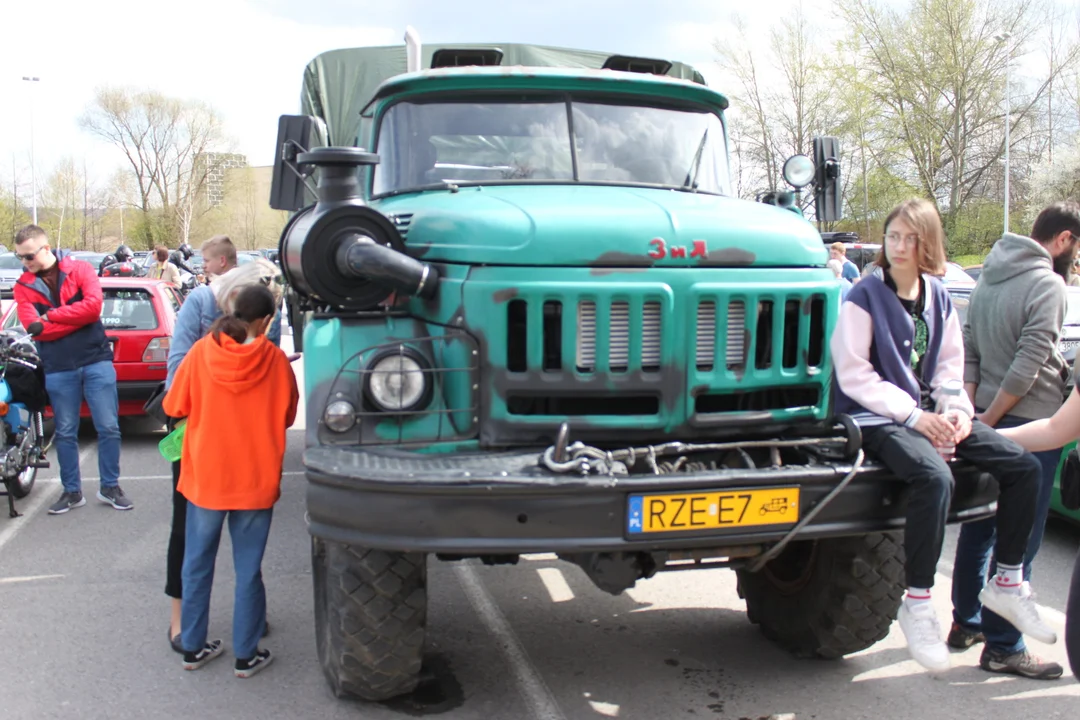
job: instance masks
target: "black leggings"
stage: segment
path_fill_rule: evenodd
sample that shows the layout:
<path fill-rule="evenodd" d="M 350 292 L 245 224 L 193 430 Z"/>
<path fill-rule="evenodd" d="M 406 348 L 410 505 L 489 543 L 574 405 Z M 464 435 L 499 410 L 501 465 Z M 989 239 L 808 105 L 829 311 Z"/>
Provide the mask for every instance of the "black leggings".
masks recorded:
<path fill-rule="evenodd" d="M 177 490 L 180 474 L 181 465 L 180 461 L 172 462 L 172 503 L 173 507 L 171 531 L 167 554 L 167 577 L 165 591 L 166 595 L 175 599 L 182 599 L 182 572 L 185 549 L 187 499 Z M 170 420 L 168 426 L 170 432 L 175 421 Z"/>
<path fill-rule="evenodd" d="M 954 483 L 951 470 L 927 438 L 914 429 L 896 424 L 863 428 L 863 445 L 869 455 L 879 460 L 898 477 L 911 484 L 905 522 L 906 581 L 909 587 L 933 588 L 937 564 L 941 554 Z M 998 482 L 1000 493 L 996 518 L 997 526 L 996 557 L 1000 564 L 1022 565 L 1033 525 L 1041 466 L 1032 454 L 978 420 L 973 420 L 970 436 L 956 446 L 955 455 L 993 476 Z"/>

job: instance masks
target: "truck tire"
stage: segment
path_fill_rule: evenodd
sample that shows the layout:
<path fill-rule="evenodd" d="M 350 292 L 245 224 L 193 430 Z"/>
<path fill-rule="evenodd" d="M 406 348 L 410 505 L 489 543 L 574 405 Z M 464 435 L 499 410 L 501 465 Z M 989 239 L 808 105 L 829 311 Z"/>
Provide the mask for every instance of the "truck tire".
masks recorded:
<path fill-rule="evenodd" d="M 313 538 L 312 554 L 317 654 L 329 685 L 338 698 L 350 696 L 370 701 L 381 701 L 410 692 L 417 686 L 422 662 L 426 620 L 426 554 L 394 552 L 345 545 Z"/>
<path fill-rule="evenodd" d="M 745 599 L 750 621 L 759 625 L 764 634 L 799 657 L 833 659 L 866 649 L 886 637 L 895 618 L 905 589 L 903 533 L 889 532 L 814 541 L 793 542 L 759 572 L 738 571 L 739 594 Z"/>

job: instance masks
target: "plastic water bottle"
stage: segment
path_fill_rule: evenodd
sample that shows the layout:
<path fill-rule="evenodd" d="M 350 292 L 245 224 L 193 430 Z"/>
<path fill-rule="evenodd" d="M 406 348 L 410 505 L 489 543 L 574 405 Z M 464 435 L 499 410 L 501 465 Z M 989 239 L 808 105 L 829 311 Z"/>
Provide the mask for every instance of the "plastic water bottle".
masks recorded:
<path fill-rule="evenodd" d="M 962 382 L 958 380 L 950 380 L 943 383 L 935 411 L 951 423 L 956 424 L 960 411 L 961 395 L 964 391 Z M 936 447 L 944 460 L 949 461 L 955 456 L 955 445 L 950 438 L 949 443 Z"/>

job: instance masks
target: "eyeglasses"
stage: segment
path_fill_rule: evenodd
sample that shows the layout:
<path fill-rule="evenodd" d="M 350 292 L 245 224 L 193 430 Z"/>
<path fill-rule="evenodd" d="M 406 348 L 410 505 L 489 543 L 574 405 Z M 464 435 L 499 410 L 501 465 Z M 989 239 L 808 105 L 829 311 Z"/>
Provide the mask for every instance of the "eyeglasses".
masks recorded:
<path fill-rule="evenodd" d="M 43 245 L 33 252 L 32 253 L 20 254 L 16 253 L 16 257 L 17 257 L 24 262 L 28 262 L 33 261 L 38 254 L 47 247 Z"/>
<path fill-rule="evenodd" d="M 901 236 L 899 233 L 892 232 L 885 235 L 884 238 L 887 243 L 895 247 L 902 243 L 906 245 L 915 246 L 918 244 L 919 239 L 919 235 L 914 233 Z"/>

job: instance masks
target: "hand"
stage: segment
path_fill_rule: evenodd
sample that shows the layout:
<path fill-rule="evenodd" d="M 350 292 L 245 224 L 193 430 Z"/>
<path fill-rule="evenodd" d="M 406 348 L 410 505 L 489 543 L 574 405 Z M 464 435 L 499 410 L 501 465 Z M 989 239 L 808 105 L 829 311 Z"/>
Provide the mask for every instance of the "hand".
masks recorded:
<path fill-rule="evenodd" d="M 959 444 L 969 436 L 972 428 L 972 422 L 965 412 L 959 412 L 957 415 L 957 421 L 955 424 L 955 429 L 954 444 Z"/>
<path fill-rule="evenodd" d="M 934 446 L 945 446 L 956 434 L 956 429 L 943 415 L 924 411 L 920 416 L 914 427 L 918 431 L 929 439 Z"/>
<path fill-rule="evenodd" d="M 983 423 L 990 427 L 994 427 L 998 421 L 993 419 L 985 412 L 982 413 L 975 413 L 974 419 L 978 420 Z"/>

